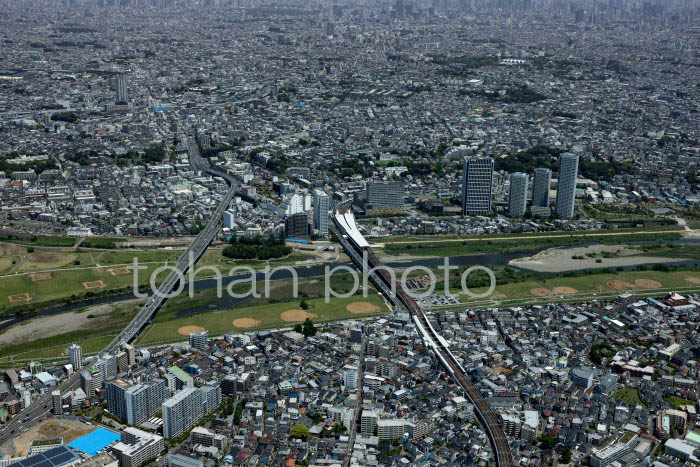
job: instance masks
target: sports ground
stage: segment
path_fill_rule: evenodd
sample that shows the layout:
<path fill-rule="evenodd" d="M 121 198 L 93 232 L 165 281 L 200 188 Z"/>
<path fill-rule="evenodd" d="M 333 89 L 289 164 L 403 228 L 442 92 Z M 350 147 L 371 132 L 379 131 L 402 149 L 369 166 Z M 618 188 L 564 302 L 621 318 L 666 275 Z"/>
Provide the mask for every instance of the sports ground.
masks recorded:
<path fill-rule="evenodd" d="M 46 307 L 49 302 L 131 286 L 134 277 L 126 265 L 137 255 L 140 263 L 148 263 L 148 270 L 141 272 L 142 284 L 147 279 L 150 271 L 179 256 L 179 252 L 171 250 L 120 250 L 114 251 L 48 250 L 0 243 L 0 273 L 0 314 L 10 314 L 28 305 Z M 366 298 L 359 295 L 344 299 L 334 298 L 328 305 L 319 297 L 323 294 L 322 280 L 311 278 L 301 282 L 306 299 L 303 308 L 300 299 L 290 299 L 290 281 L 274 281 L 272 299 L 246 301 L 232 309 L 213 311 L 205 309 L 214 306 L 215 297 L 211 297 L 211 291 L 203 291 L 194 299 L 171 299 L 139 337 L 137 344 L 144 345 L 186 339 L 191 332 L 206 330 L 212 335 L 291 326 L 310 317 L 315 323 L 373 316 L 389 311 L 382 298 L 373 292 Z M 686 293 L 700 289 L 700 269 L 686 268 L 667 271 L 596 271 L 590 274 L 554 274 L 518 276 L 516 281 L 497 285 L 493 294 L 487 298 L 473 298 L 461 293 L 462 307 L 516 306 L 538 303 L 612 298 L 623 292 L 660 295 L 668 291 Z M 80 342 L 86 354 L 100 351 L 128 321 L 136 310 L 135 305 L 132 310 L 114 310 L 108 314 L 97 313 L 90 309 L 79 317 L 75 329 L 55 329 L 50 333 L 32 335 L 24 345 L 4 342 L 0 332 L 0 364 L 11 364 L 8 360 L 63 357 L 65 349 L 72 342 Z M 230 267 L 233 263 L 222 259 L 220 251 L 209 249 L 199 266 L 210 264 Z M 333 277 L 334 289 L 338 292 L 350 291 L 349 277 L 339 274 Z M 182 316 L 185 311 L 198 309 L 196 314 Z M 443 287 L 439 283 L 436 290 L 439 294 Z M 484 289 L 475 288 L 473 292 L 482 293 Z M 286 258 L 280 261 L 293 261 L 298 258 Z M 19 325 L 26 327 L 32 320 Z M 57 269 L 46 270 L 49 265 Z"/>
<path fill-rule="evenodd" d="M 460 298 L 465 304 L 473 306 L 486 306 L 497 304 L 508 306 L 547 301 L 576 301 L 600 298 L 610 298 L 626 292 L 642 295 L 657 295 L 672 291 L 687 293 L 700 290 L 700 271 L 693 270 L 655 271 L 628 271 L 601 273 L 568 277 L 564 275 L 538 280 L 528 280 L 497 285 L 493 293 L 488 298 L 474 298 L 464 293 L 459 293 Z M 486 292 L 486 287 L 474 288 L 471 292 L 478 294 Z M 457 293 L 462 291 L 458 288 L 451 291 Z"/>
<path fill-rule="evenodd" d="M 301 309 L 299 301 L 288 301 L 198 314 L 180 318 L 170 319 L 167 315 L 159 316 L 146 328 L 137 341 L 140 346 L 161 342 L 185 339 L 192 332 L 207 330 L 210 336 L 217 335 L 232 331 L 244 332 L 259 329 L 291 326 L 310 318 L 316 323 L 346 319 L 374 316 L 388 312 L 389 308 L 380 296 L 374 292 L 365 297 L 358 295 L 347 298 L 332 298 L 328 304 L 324 299 L 305 299 L 308 309 Z"/>
<path fill-rule="evenodd" d="M 140 265 L 147 267 L 139 272 L 139 284 L 147 285 L 152 271 L 166 264 L 174 265 L 183 250 L 143 250 L 131 249 L 117 250 L 45 249 L 0 242 L 0 314 L 11 314 L 27 305 L 31 305 L 35 308 L 42 306 L 47 302 L 46 306 L 65 300 L 74 299 L 131 287 L 134 279 L 131 265 L 136 256 Z M 222 256 L 220 249 L 210 248 L 196 267 L 215 266 L 226 272 L 233 266 L 250 266 L 261 269 L 266 262 L 254 261 L 232 261 Z M 287 257 L 269 261 L 271 265 L 292 264 L 296 261 L 308 259 L 307 254 L 295 253 Z M 205 271 L 198 273 L 197 278 L 205 278 L 210 272 Z M 168 271 L 159 274 L 158 279 L 163 281 Z"/>

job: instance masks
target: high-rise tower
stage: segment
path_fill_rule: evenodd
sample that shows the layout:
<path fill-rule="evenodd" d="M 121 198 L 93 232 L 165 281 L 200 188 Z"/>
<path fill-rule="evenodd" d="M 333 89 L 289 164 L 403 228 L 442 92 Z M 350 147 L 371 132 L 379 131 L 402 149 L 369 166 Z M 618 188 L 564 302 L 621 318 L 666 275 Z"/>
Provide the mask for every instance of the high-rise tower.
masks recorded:
<path fill-rule="evenodd" d="M 574 216 L 576 180 L 577 180 L 579 158 L 577 154 L 569 153 L 564 153 L 560 155 L 559 166 L 558 183 L 556 201 L 556 212 L 562 219 L 570 219 Z"/>
<path fill-rule="evenodd" d="M 526 210 L 528 183 L 528 177 L 525 173 L 519 172 L 511 174 L 510 181 L 509 206 L 509 213 L 514 216 L 524 216 Z"/>
<path fill-rule="evenodd" d="M 462 210 L 464 215 L 477 214 L 485 214 L 491 212 L 492 182 L 494 163 L 493 159 L 489 157 L 465 157 L 463 167 L 462 200 Z"/>

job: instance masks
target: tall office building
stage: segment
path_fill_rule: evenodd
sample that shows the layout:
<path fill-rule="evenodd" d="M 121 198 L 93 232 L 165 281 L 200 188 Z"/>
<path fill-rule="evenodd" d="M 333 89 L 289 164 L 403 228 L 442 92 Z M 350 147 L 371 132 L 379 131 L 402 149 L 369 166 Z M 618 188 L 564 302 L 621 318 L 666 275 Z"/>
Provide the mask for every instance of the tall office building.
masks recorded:
<path fill-rule="evenodd" d="M 127 427 L 122 434 L 122 440 L 110 446 L 110 452 L 118 459 L 120 467 L 140 467 L 149 461 L 158 457 L 165 447 L 163 437 L 131 427 Z"/>
<path fill-rule="evenodd" d="M 366 199 L 365 210 L 368 215 L 391 214 L 397 214 L 403 212 L 404 204 L 405 188 L 403 184 L 399 182 L 379 182 L 368 184 L 366 190 Z"/>
<path fill-rule="evenodd" d="M 175 438 L 182 434 L 197 422 L 204 414 L 204 401 L 202 391 L 198 388 L 187 388 L 177 393 L 172 397 L 163 402 L 162 406 L 163 424 L 163 437 L 170 439 Z"/>
<path fill-rule="evenodd" d="M 523 216 L 526 211 L 528 184 L 528 177 L 525 173 L 519 172 L 511 174 L 510 181 L 509 206 L 509 213 L 514 216 Z"/>
<path fill-rule="evenodd" d="M 122 380 L 114 380 L 106 383 L 105 386 L 107 394 L 107 408 L 110 413 L 118 417 L 123 421 L 127 421 L 126 401 L 125 392 L 129 389 L 129 385 Z"/>
<path fill-rule="evenodd" d="M 314 225 L 318 232 L 318 236 L 325 236 L 328 234 L 329 218 L 330 200 L 327 194 L 321 190 L 316 190 L 314 194 Z"/>
<path fill-rule="evenodd" d="M 106 355 L 108 356 L 98 358 L 97 362 L 95 363 L 95 367 L 102 372 L 102 379 L 105 380 L 110 378 L 116 376 L 118 369 L 118 363 L 116 355 Z"/>
<path fill-rule="evenodd" d="M 77 344 L 72 344 L 68 349 L 70 363 L 75 371 L 79 371 L 82 367 L 82 347 Z"/>
<path fill-rule="evenodd" d="M 304 212 L 288 215 L 285 222 L 286 238 L 296 240 L 309 240 L 309 235 L 308 214 Z"/>
<path fill-rule="evenodd" d="M 560 155 L 559 163 L 558 184 L 557 188 L 556 205 L 555 211 L 562 219 L 571 219 L 574 215 L 576 183 L 578 171 L 578 166 L 579 158 L 577 154 L 569 153 L 564 153 Z"/>
<path fill-rule="evenodd" d="M 549 194 L 551 183 L 551 170 L 547 168 L 537 168 L 535 171 L 533 185 L 533 195 L 532 206 L 539 207 L 549 207 Z"/>
<path fill-rule="evenodd" d="M 379 415 L 376 411 L 372 410 L 363 410 L 360 417 L 361 421 L 361 433 L 366 436 L 370 436 L 374 435 L 377 425 L 379 419 Z"/>
<path fill-rule="evenodd" d="M 116 78 L 116 104 L 128 104 L 128 98 L 127 79 L 125 75 L 119 74 Z"/>
<path fill-rule="evenodd" d="M 462 203 L 462 210 L 464 215 L 479 214 L 485 214 L 491 212 L 492 182 L 494 163 L 492 158 L 488 157 L 465 157 L 463 164 Z"/>
<path fill-rule="evenodd" d="M 223 215 L 224 224 L 224 227 L 231 229 L 235 227 L 235 212 L 226 210 Z"/>
<path fill-rule="evenodd" d="M 100 388 L 103 380 L 101 371 L 93 367 L 80 373 L 81 383 L 81 387 L 85 393 L 88 398 L 94 397 L 96 393 Z"/>
<path fill-rule="evenodd" d="M 172 378 L 173 386 L 170 388 L 171 392 L 180 391 L 181 389 L 194 387 L 194 382 L 192 376 L 187 373 L 180 368 L 176 366 L 169 367 L 165 376 L 167 380 L 169 376 Z"/>
<path fill-rule="evenodd" d="M 62 415 L 62 401 L 61 394 L 60 390 L 55 390 L 51 392 L 52 396 L 52 410 L 54 415 Z"/>
<path fill-rule="evenodd" d="M 128 357 L 126 351 L 120 350 L 115 354 L 117 362 L 117 372 L 122 373 L 127 372 L 129 368 L 128 361 Z"/>

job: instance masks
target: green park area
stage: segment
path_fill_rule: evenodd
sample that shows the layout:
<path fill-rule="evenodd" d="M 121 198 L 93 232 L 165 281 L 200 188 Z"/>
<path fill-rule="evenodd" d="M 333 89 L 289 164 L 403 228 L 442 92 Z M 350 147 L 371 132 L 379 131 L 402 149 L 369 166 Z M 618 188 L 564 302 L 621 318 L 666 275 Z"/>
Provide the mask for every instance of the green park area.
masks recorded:
<path fill-rule="evenodd" d="M 35 247 L 3 242 L 0 246 L 0 315 L 22 313 L 50 306 L 118 293 L 131 291 L 133 283 L 133 272 L 129 265 L 133 264 L 134 258 L 147 269 L 139 271 L 139 284 L 144 285 L 148 284 L 151 272 L 164 265 L 174 265 L 183 250 L 165 249 L 125 249 L 103 250 Z M 206 266 L 216 266 L 225 275 L 234 267 L 246 266 L 261 270 L 267 265 L 274 266 L 287 265 L 308 259 L 309 255 L 299 252 L 294 252 L 284 257 L 267 261 L 252 260 L 235 260 L 224 257 L 221 249 L 210 248 L 197 264 L 197 269 Z M 197 279 L 205 278 L 213 274 L 205 270 L 196 275 Z M 158 275 L 158 282 L 165 279 L 167 271 Z"/>
<path fill-rule="evenodd" d="M 700 271 L 696 268 L 680 268 L 679 270 L 659 271 L 652 270 L 638 271 L 612 271 L 606 270 L 576 274 L 544 274 L 523 280 L 497 285 L 493 293 L 488 298 L 474 298 L 464 293 L 459 294 L 462 301 L 475 303 L 487 300 L 497 301 L 503 305 L 525 304 L 529 302 L 558 301 L 577 301 L 595 299 L 613 298 L 622 293 L 630 293 L 642 295 L 658 295 L 668 291 L 675 291 L 682 293 L 700 289 Z M 487 292 L 487 287 L 470 287 L 470 291 L 477 294 Z M 481 283 L 489 278 L 484 274 L 475 271 L 474 276 Z M 458 283 L 453 283 L 451 289 L 454 293 L 462 291 Z"/>
<path fill-rule="evenodd" d="M 528 234 L 469 236 L 457 239 L 453 237 L 440 237 L 439 239 L 402 237 L 382 239 L 384 247 L 377 251 L 387 257 L 404 255 L 417 256 L 433 256 L 438 257 L 480 254 L 515 253 L 531 252 L 545 248 L 577 246 L 589 243 L 595 243 L 615 245 L 638 242 L 655 241 L 669 241 L 681 239 L 681 232 L 669 231 L 660 232 L 653 229 L 643 231 L 629 231 L 625 230 L 605 232 L 577 232 L 569 233 L 563 232 L 532 234 Z M 672 226 L 667 230 L 678 230 Z"/>
<path fill-rule="evenodd" d="M 593 235 L 624 236 L 633 234 L 638 235 L 655 235 L 659 233 L 682 233 L 684 228 L 677 225 L 669 225 L 665 226 L 646 226 L 642 228 L 623 228 L 604 230 L 562 231 L 550 231 L 519 233 L 458 234 L 432 234 L 410 235 L 397 235 L 379 238 L 376 243 L 401 243 L 424 242 L 468 240 L 478 241 L 519 239 L 533 237 L 583 237 Z M 366 219 L 364 222 L 372 223 L 372 219 Z M 364 223 L 360 219 L 357 223 Z"/>
<path fill-rule="evenodd" d="M 611 396 L 613 399 L 618 400 L 625 403 L 630 406 L 634 407 L 638 406 L 646 407 L 646 405 L 641 401 L 637 388 L 627 387 L 616 390 Z"/>
<path fill-rule="evenodd" d="M 483 297 L 473 297 L 463 291 L 461 280 L 469 266 L 461 266 L 449 273 L 449 294 L 459 294 L 462 303 L 458 304 L 434 306 L 433 309 L 449 308 L 491 306 L 518 306 L 548 302 L 572 302 L 596 299 L 613 299 L 624 293 L 629 293 L 639 296 L 661 296 L 670 291 L 689 293 L 700 289 L 700 267 L 685 265 L 677 266 L 662 264 L 652 266 L 640 265 L 631 270 L 620 267 L 592 269 L 559 273 L 539 273 L 508 266 L 488 265 L 493 273 L 497 283 L 491 295 Z M 474 270 L 466 276 L 466 285 L 472 294 L 483 295 L 488 291 L 491 281 L 487 273 L 480 270 Z M 434 294 L 445 294 L 444 269 L 438 269 L 431 269 L 437 280 Z M 424 270 L 413 270 L 409 276 L 415 279 L 428 280 Z M 427 287 L 413 291 L 413 293 L 426 293 Z M 403 271 L 399 270 L 396 277 L 401 277 Z"/>
<path fill-rule="evenodd" d="M 146 284 L 151 271 L 165 263 L 173 265 L 183 250 L 171 249 L 120 249 L 51 248 L 11 243 L 0 243 L 0 315 L 23 313 L 86 298 L 131 291 L 133 275 L 127 267 L 135 257 L 148 268 L 140 273 L 140 284 Z M 300 280 L 299 298 L 293 298 L 291 280 L 272 281 L 272 294 L 267 298 L 250 297 L 233 302 L 221 302 L 213 290 L 198 291 L 193 298 L 182 296 L 169 300 L 136 342 L 142 345 L 185 339 L 190 332 L 204 328 L 212 335 L 233 331 L 245 331 L 294 325 L 308 318 L 318 322 L 375 316 L 388 310 L 381 297 L 372 290 L 366 299 L 360 295 L 324 303 L 324 280 L 320 277 Z M 682 293 L 700 289 L 700 268 L 659 265 L 631 270 L 616 268 L 558 273 L 536 273 L 508 266 L 492 266 L 497 278 L 497 287 L 491 297 L 474 299 L 462 293 L 461 298 L 469 307 L 526 305 L 532 303 L 575 301 L 612 298 L 624 292 L 657 296 L 671 290 Z M 26 359 L 63 357 L 65 348 L 73 342 L 80 342 L 86 354 L 99 351 L 127 324 L 141 304 L 133 301 L 128 306 L 123 303 L 97 306 L 49 317 L 27 319 L 0 334 L 0 364 L 15 364 Z M 571 235 L 561 233 L 556 236 L 490 236 L 407 243 L 402 239 L 387 243 L 403 249 L 410 245 L 429 245 L 430 256 L 471 254 L 492 252 L 501 253 L 508 247 L 527 251 L 548 246 L 565 246 L 595 241 L 594 235 Z M 197 266 L 217 266 L 226 274 L 232 267 L 249 266 L 261 271 L 268 264 L 272 266 L 290 265 L 309 258 L 304 252 L 295 252 L 282 258 L 267 261 L 226 258 L 220 248 L 209 248 Z M 700 257 L 692 244 L 679 246 L 668 242 L 680 236 L 676 232 L 656 233 L 655 240 L 664 235 L 662 242 L 639 243 L 640 254 L 676 257 Z M 469 277 L 468 286 L 474 293 L 485 292 L 488 277 L 478 271 Z M 349 274 L 335 274 L 332 280 L 333 289 L 340 294 L 353 288 Z M 623 231 L 621 235 L 605 237 L 604 242 L 628 241 L 639 238 L 636 233 Z M 466 266 L 451 274 L 450 288 L 453 293 L 461 291 L 459 276 Z M 40 325 L 43 318 L 54 323 L 72 318 L 71 326 Z M 436 294 L 445 290 L 440 281 L 436 287 Z M 248 289 L 240 285 L 234 289 L 239 293 Z M 437 275 L 439 280 L 444 276 L 441 270 Z M 168 274 L 161 273 L 159 283 Z M 197 278 L 208 277 L 200 273 Z"/>
<path fill-rule="evenodd" d="M 144 331 L 136 343 L 145 345 L 157 342 L 183 340 L 193 330 L 206 329 L 213 335 L 237 330 L 241 332 L 270 328 L 291 326 L 310 317 L 315 323 L 353 318 L 359 319 L 384 313 L 390 311 L 382 298 L 370 289 L 366 298 L 360 292 L 349 298 L 333 298 L 325 304 L 323 280 L 313 279 L 300 279 L 296 298 L 291 280 L 270 281 L 270 294 L 266 298 L 264 281 L 256 283 L 256 291 L 262 296 L 242 298 L 235 305 L 223 306 L 214 289 L 198 290 L 190 298 L 185 290 L 180 296 L 168 300 L 150 325 Z M 65 350 L 71 343 L 78 342 L 83 346 L 85 354 L 97 352 L 106 346 L 121 329 L 132 319 L 145 300 L 131 300 L 115 303 L 90 306 L 77 311 L 26 320 L 0 333 L 0 366 L 14 365 L 34 359 L 59 358 L 65 356 Z M 348 274 L 338 274 L 333 281 L 333 289 L 339 294 L 347 294 L 352 288 L 352 280 Z M 241 294 L 251 289 L 251 282 L 247 281 L 232 288 L 233 293 Z M 223 299 L 229 296 L 224 289 Z"/>
<path fill-rule="evenodd" d="M 360 294 L 347 298 L 333 298 L 327 303 L 322 299 L 312 299 L 293 301 L 283 301 L 261 305 L 235 308 L 175 318 L 168 314 L 159 314 L 154 321 L 146 328 L 137 341 L 138 346 L 162 342 L 186 339 L 189 334 L 201 330 L 207 330 L 211 336 L 218 335 L 231 331 L 244 332 L 259 329 L 282 327 L 290 327 L 309 318 L 315 323 L 319 323 L 347 319 L 358 319 L 389 312 L 388 307 L 380 296 L 373 292 L 364 297 Z"/>
<path fill-rule="evenodd" d="M 679 409 L 680 407 L 687 406 L 695 406 L 695 402 L 691 401 L 675 396 L 670 396 L 666 398 L 666 400 L 674 409 Z"/>

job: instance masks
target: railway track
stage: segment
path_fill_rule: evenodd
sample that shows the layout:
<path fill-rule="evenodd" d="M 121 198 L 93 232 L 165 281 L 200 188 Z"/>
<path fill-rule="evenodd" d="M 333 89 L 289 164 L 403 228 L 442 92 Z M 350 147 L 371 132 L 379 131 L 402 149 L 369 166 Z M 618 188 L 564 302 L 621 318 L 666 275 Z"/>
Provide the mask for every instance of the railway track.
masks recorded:
<path fill-rule="evenodd" d="M 376 286 L 385 292 L 386 297 L 399 309 L 404 309 L 411 315 L 425 342 L 427 347 L 432 349 L 445 368 L 462 388 L 470 401 L 474 406 L 477 417 L 485 428 L 495 457 L 496 463 L 499 467 L 512 467 L 512 456 L 507 438 L 501 426 L 500 417 L 496 414 L 473 384 L 463 368 L 448 348 L 443 338 L 435 331 L 422 310 L 403 288 L 399 281 L 393 280 L 391 275 L 363 238 L 358 238 L 359 232 L 355 231 L 348 231 L 347 226 L 354 227 L 354 220 L 348 224 L 343 218 L 333 217 L 333 229 L 340 240 L 343 247 L 357 266 L 362 268 L 362 261 L 366 260 L 369 270 L 375 270 L 370 278 Z M 387 291 L 394 291 L 393 295 Z"/>

